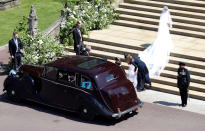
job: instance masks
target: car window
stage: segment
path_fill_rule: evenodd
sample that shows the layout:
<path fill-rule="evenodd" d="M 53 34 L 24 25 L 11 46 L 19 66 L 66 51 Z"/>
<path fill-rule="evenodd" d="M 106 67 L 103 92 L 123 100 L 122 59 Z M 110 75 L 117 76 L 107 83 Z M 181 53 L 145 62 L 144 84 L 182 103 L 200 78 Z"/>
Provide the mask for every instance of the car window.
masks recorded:
<path fill-rule="evenodd" d="M 57 69 L 54 67 L 46 67 L 44 70 L 45 74 L 44 74 L 46 78 L 52 80 L 56 80 L 57 73 Z"/>
<path fill-rule="evenodd" d="M 68 78 L 67 76 L 69 85 L 74 86 L 75 86 L 76 78 L 76 77 L 75 73 L 71 72 L 68 72 Z"/>
<path fill-rule="evenodd" d="M 110 70 L 112 71 L 107 71 L 100 74 L 98 76 L 96 79 L 96 81 L 99 85 L 99 88 L 103 88 L 109 86 L 107 85 L 112 85 L 112 84 L 121 82 L 122 80 L 127 79 L 125 75 L 122 70 Z"/>
<path fill-rule="evenodd" d="M 58 81 L 61 82 L 70 86 L 75 86 L 76 77 L 75 74 L 76 73 L 63 71 L 58 71 Z"/>
<path fill-rule="evenodd" d="M 58 74 L 58 81 L 65 82 L 67 82 L 67 72 L 61 71 L 59 71 Z"/>
<path fill-rule="evenodd" d="M 109 82 L 115 79 L 119 78 L 119 75 L 115 73 L 116 74 L 111 74 L 107 76 L 106 77 L 106 82 Z"/>
<path fill-rule="evenodd" d="M 90 79 L 89 77 L 82 75 L 81 78 L 81 88 L 90 89 L 88 90 L 93 90 L 93 84 Z"/>

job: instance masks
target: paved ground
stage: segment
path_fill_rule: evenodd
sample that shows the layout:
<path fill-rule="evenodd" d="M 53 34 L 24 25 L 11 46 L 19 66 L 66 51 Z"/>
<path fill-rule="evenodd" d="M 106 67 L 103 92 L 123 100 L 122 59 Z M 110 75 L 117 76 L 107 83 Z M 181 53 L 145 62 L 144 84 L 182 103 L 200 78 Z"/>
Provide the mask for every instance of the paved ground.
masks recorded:
<path fill-rule="evenodd" d="M 1 73 L 0 78 L 0 130 L 3 131 L 53 131 L 78 131 L 82 130 L 93 131 L 102 131 L 106 130 L 113 131 L 122 131 L 126 130 L 135 131 L 137 130 L 144 131 L 152 130 L 157 131 L 173 131 L 182 130 L 191 131 L 195 130 L 200 131 L 205 131 L 205 124 L 204 105 L 204 101 L 200 101 L 192 99 L 187 108 L 182 109 L 177 106 L 179 100 L 178 96 L 152 91 L 147 90 L 138 94 L 145 103 L 142 109 L 140 109 L 138 114 L 133 116 L 128 116 L 120 120 L 107 120 L 103 118 L 98 118 L 93 122 L 81 121 L 76 114 L 61 111 L 53 109 L 43 106 L 29 102 L 15 103 L 8 101 L 2 91 L 3 85 L 3 81 L 6 76 Z M 0 49 L 0 63 L 4 65 L 7 63 L 8 57 L 7 48 L 3 49 Z M 198 105 L 198 110 L 194 107 Z M 154 104 L 155 103 L 163 104 L 162 105 Z M 169 106 L 173 107 L 175 108 L 170 108 Z M 190 111 L 183 111 L 188 110 Z M 197 112 L 199 113 L 192 113 Z"/>
<path fill-rule="evenodd" d="M 196 99 L 189 98 L 187 107 L 183 108 L 180 106 L 178 105 L 181 103 L 181 99 L 180 96 L 166 93 L 161 92 L 152 90 L 145 90 L 147 91 L 139 92 L 138 91 L 138 95 L 142 100 L 142 101 L 150 103 L 154 103 L 155 104 L 164 106 L 178 109 L 188 111 L 197 113 L 205 115 L 205 101 L 200 100 Z"/>

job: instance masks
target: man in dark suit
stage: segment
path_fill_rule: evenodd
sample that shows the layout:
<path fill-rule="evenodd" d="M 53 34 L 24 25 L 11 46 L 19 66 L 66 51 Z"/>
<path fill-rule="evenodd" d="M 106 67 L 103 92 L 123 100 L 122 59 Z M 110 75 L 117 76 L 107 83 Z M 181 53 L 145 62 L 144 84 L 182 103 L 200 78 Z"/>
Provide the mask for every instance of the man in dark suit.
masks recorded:
<path fill-rule="evenodd" d="M 181 106 L 184 107 L 187 105 L 188 92 L 188 88 L 190 83 L 190 75 L 189 71 L 185 68 L 185 64 L 184 62 L 180 62 L 179 65 L 178 73 L 177 82 L 178 87 L 180 92 L 181 98 L 182 103 Z"/>
<path fill-rule="evenodd" d="M 74 46 L 74 50 L 76 53 L 76 55 L 80 55 L 81 52 L 83 47 L 83 35 L 81 29 L 81 24 L 78 22 L 76 25 L 76 26 L 73 31 Z"/>
<path fill-rule="evenodd" d="M 12 59 L 12 63 L 14 71 L 15 70 L 17 70 L 21 64 L 22 52 L 23 46 L 21 41 L 18 37 L 18 33 L 14 32 L 13 34 L 13 38 L 10 40 L 9 41 L 9 52 Z"/>

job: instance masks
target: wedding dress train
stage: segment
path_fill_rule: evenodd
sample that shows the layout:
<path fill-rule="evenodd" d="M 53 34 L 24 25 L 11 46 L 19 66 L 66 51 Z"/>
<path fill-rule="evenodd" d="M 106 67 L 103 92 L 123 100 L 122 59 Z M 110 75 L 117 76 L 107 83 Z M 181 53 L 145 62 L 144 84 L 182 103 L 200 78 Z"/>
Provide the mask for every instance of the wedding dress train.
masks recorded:
<path fill-rule="evenodd" d="M 172 28 L 172 20 L 167 6 L 165 6 L 162 11 L 159 24 L 157 37 L 154 42 L 149 47 L 139 54 L 140 59 L 143 61 L 144 61 L 148 68 L 149 72 L 150 78 L 154 78 L 160 76 L 161 71 L 162 72 L 169 61 L 170 52 L 174 47 L 171 38 L 169 30 L 169 28 Z"/>

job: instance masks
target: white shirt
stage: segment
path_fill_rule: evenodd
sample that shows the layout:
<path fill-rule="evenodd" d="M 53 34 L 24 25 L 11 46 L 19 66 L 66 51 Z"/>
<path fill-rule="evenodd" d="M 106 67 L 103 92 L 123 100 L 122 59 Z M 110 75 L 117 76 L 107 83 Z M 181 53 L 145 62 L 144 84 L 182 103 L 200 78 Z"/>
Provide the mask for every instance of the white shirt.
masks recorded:
<path fill-rule="evenodd" d="M 16 50 L 17 48 L 16 53 L 18 50 L 18 40 L 15 38 L 13 38 L 14 42 L 16 45 Z"/>
<path fill-rule="evenodd" d="M 77 29 L 80 36 L 81 42 L 82 40 L 81 31 L 78 27 Z"/>

